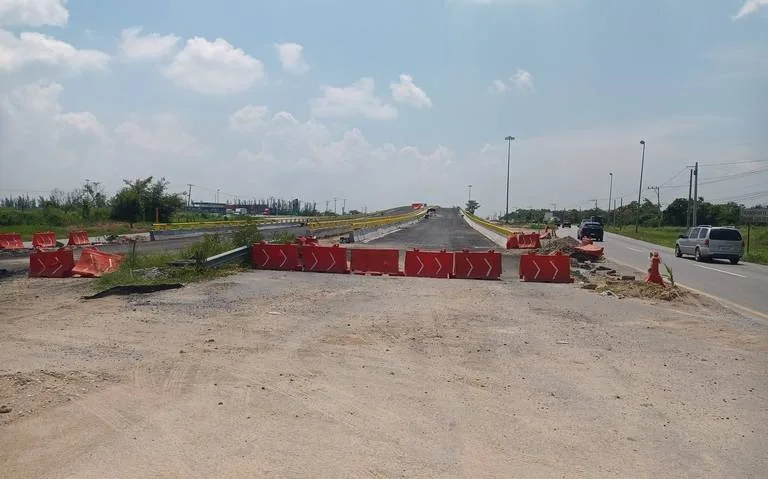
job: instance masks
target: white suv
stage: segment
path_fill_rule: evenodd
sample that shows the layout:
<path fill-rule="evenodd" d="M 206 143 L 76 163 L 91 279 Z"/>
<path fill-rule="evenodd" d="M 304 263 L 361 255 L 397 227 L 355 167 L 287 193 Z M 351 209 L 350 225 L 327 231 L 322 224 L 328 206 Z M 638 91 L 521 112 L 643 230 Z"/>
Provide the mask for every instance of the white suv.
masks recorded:
<path fill-rule="evenodd" d="M 687 233 L 679 236 L 676 242 L 675 251 L 675 256 L 693 255 L 697 262 L 715 258 L 720 259 L 728 259 L 734 265 L 739 262 L 744 253 L 744 243 L 741 233 L 735 227 L 713 227 L 706 224 L 689 229 Z"/>

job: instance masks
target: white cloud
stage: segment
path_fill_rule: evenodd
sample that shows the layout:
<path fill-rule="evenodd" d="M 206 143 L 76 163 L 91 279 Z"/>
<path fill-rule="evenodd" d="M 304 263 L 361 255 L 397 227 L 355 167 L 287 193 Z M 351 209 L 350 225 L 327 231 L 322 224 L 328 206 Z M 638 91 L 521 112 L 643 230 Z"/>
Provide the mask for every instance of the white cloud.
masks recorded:
<path fill-rule="evenodd" d="M 509 90 L 508 86 L 504 81 L 500 80 L 495 80 L 492 85 L 491 89 L 497 93 L 503 93 Z"/>
<path fill-rule="evenodd" d="M 165 71 L 165 75 L 178 85 L 191 90 L 212 95 L 224 95 L 246 91 L 257 82 L 266 78 L 262 62 L 248 55 L 242 50 L 219 38 L 212 42 L 200 37 L 195 37 L 187 41 L 185 48 L 176 55 L 171 64 Z"/>
<path fill-rule="evenodd" d="M 402 73 L 399 77 L 399 82 L 394 82 L 390 84 L 391 91 L 393 99 L 398 102 L 408 104 L 418 109 L 425 108 L 431 108 L 432 102 L 423 89 L 414 84 L 412 76 Z"/>
<path fill-rule="evenodd" d="M 523 89 L 534 90 L 533 76 L 529 71 L 519 68 L 517 68 L 516 74 L 509 79 L 518 89 Z"/>
<path fill-rule="evenodd" d="M 750 15 L 758 12 L 762 8 L 768 6 L 768 0 L 746 0 L 741 8 L 736 15 L 732 16 L 733 20 L 737 20 Z"/>
<path fill-rule="evenodd" d="M 385 120 L 397 118 L 397 110 L 392 105 L 386 104 L 379 98 L 374 95 L 374 80 L 370 78 L 362 78 L 356 82 L 346 87 L 337 87 L 327 86 L 323 87 L 323 96 L 311 101 L 312 114 L 318 117 L 339 118 L 365 117 L 370 119 Z"/>
<path fill-rule="evenodd" d="M 131 27 L 133 28 L 124 29 L 121 34 L 120 50 L 123 58 L 133 61 L 149 61 L 161 59 L 169 55 L 175 50 L 180 38 L 172 34 L 162 35 L 155 33 L 141 35 L 142 29 L 139 27 Z"/>
<path fill-rule="evenodd" d="M 281 44 L 274 44 L 275 49 L 277 50 L 280 61 L 284 70 L 292 73 L 299 74 L 307 72 L 310 68 L 303 58 L 303 46 L 296 43 L 283 43 Z"/>
<path fill-rule="evenodd" d="M 102 70 L 107 68 L 111 57 L 107 54 L 98 50 L 78 49 L 67 43 L 46 35 L 34 32 L 22 32 L 17 38 L 14 34 L 0 29 L 0 70 L 12 72 L 17 71 L 31 64 L 42 64 L 78 72 L 89 70 Z"/>
<path fill-rule="evenodd" d="M 114 128 L 115 135 L 127 146 L 154 153 L 165 155 L 194 157 L 202 155 L 204 151 L 195 137 L 185 132 L 177 118 L 170 114 L 158 114 L 152 116 L 146 125 L 135 115 Z"/>
<path fill-rule="evenodd" d="M 67 25 L 69 13 L 66 7 L 67 0 L 0 0 L 0 25 L 19 25 L 40 26 L 44 25 L 61 26 Z"/>
<path fill-rule="evenodd" d="M 268 112 L 267 106 L 248 105 L 229 116 L 229 130 L 235 132 L 252 132 L 256 131 L 264 125 L 266 116 Z"/>

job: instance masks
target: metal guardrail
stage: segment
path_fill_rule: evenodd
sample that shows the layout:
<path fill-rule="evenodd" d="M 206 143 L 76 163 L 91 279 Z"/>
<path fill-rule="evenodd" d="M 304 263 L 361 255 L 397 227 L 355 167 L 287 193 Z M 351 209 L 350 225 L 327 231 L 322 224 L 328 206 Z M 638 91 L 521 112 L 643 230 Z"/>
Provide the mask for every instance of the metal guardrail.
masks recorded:
<path fill-rule="evenodd" d="M 391 216 L 374 217 L 340 220 L 321 220 L 317 221 L 309 220 L 306 226 L 312 231 L 349 227 L 351 230 L 355 230 L 398 223 L 411 219 L 415 219 L 426 214 L 426 207 L 407 214 Z"/>

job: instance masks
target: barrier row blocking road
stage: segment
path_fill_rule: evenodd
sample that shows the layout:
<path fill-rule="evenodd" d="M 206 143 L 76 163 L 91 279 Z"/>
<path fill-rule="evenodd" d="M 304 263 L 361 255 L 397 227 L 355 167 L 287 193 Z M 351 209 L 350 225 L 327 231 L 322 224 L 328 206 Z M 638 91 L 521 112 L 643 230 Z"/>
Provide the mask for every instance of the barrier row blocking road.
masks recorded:
<path fill-rule="evenodd" d="M 255 269 L 268 270 L 317 272 L 344 274 L 361 274 L 417 277 L 496 280 L 500 279 L 502 273 L 501 254 L 492 250 L 487 252 L 472 252 L 465 250 L 459 252 L 410 250 L 406 251 L 404 261 L 404 271 L 399 271 L 400 251 L 396 249 L 350 249 L 350 263 L 347 262 L 347 249 L 338 245 L 326 246 L 291 244 L 270 244 L 263 242 L 252 245 L 252 264 Z"/>
<path fill-rule="evenodd" d="M 32 244 L 33 248 L 55 248 L 57 245 L 57 240 L 55 232 L 37 232 L 33 233 Z M 0 233 L 0 249 L 16 250 L 25 249 L 20 233 Z M 88 246 L 91 244 L 87 231 L 70 231 L 67 246 Z"/>
<path fill-rule="evenodd" d="M 85 248 L 76 264 L 72 248 L 65 247 L 57 250 L 36 249 L 29 257 L 29 277 L 44 278 L 62 278 L 77 275 L 83 277 L 97 277 L 117 271 L 125 259 L 125 255 L 106 253 L 95 248 Z"/>

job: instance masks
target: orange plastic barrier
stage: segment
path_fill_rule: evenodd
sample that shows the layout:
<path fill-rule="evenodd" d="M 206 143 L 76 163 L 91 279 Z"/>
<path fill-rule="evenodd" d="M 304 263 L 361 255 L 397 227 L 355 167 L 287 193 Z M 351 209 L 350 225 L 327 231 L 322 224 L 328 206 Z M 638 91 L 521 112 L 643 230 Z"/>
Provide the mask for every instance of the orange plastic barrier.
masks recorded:
<path fill-rule="evenodd" d="M 569 283 L 574 281 L 570 275 L 570 257 L 565 255 L 538 255 L 533 253 L 520 256 L 519 277 L 526 282 L 538 282 Z"/>
<path fill-rule="evenodd" d="M 255 269 L 293 271 L 297 271 L 301 269 L 301 262 L 299 256 L 299 247 L 295 244 L 268 244 L 264 242 L 253 244 L 252 251 L 252 262 Z"/>
<path fill-rule="evenodd" d="M 355 248 L 350 250 L 351 254 L 350 268 L 353 273 L 360 274 L 369 273 L 379 275 L 383 274 L 392 275 L 404 275 L 399 269 L 399 260 L 400 254 L 399 250 L 393 249 L 375 249 Z"/>
<path fill-rule="evenodd" d="M 94 248 L 85 248 L 82 252 L 78 261 L 74 266 L 72 270 L 72 274 L 87 277 L 100 277 L 104 274 L 112 273 L 118 270 L 125 259 L 125 255 L 117 254 L 109 254 Z"/>
<path fill-rule="evenodd" d="M 39 232 L 33 234 L 32 245 L 36 248 L 56 248 L 56 236 L 54 232 Z"/>
<path fill-rule="evenodd" d="M 506 244 L 506 248 L 509 249 L 517 249 L 519 248 L 518 239 L 518 234 L 514 234 L 510 236 L 509 237 Z"/>
<path fill-rule="evenodd" d="M 523 249 L 537 249 L 541 247 L 540 237 L 539 233 L 534 233 L 524 234 L 522 233 L 518 235 L 518 248 Z"/>
<path fill-rule="evenodd" d="M 422 251 L 415 249 L 406 251 L 405 260 L 405 276 L 414 277 L 448 278 L 452 275 L 453 267 L 454 253 L 450 253 L 443 250 L 439 252 Z"/>
<path fill-rule="evenodd" d="M 502 261 L 501 254 L 493 251 L 483 252 L 469 252 L 467 249 L 462 251 L 454 253 L 454 277 L 460 279 L 478 279 L 493 280 L 500 279 L 502 272 Z"/>
<path fill-rule="evenodd" d="M 0 249 L 6 249 L 10 250 L 21 249 L 25 249 L 22 241 L 21 235 L 17 233 L 0 233 Z"/>
<path fill-rule="evenodd" d="M 604 248 L 596 246 L 592 244 L 580 246 L 574 248 L 574 250 L 584 254 L 595 258 L 599 258 L 603 256 Z"/>
<path fill-rule="evenodd" d="M 328 247 L 305 244 L 302 249 L 303 271 L 314 272 L 337 273 L 343 274 L 349 273 L 346 258 L 346 249 L 336 245 Z"/>
<path fill-rule="evenodd" d="M 68 246 L 86 246 L 90 245 L 90 241 L 88 235 L 86 231 L 70 231 L 69 233 Z"/>
<path fill-rule="evenodd" d="M 648 275 L 645 282 L 653 283 L 664 286 L 664 282 L 659 270 L 661 260 L 658 252 L 655 251 L 650 254 L 650 266 L 648 270 Z"/>
<path fill-rule="evenodd" d="M 72 250 L 66 249 L 62 249 L 54 251 L 48 251 L 36 250 L 30 255 L 29 262 L 29 277 L 63 278 L 71 276 L 74 265 L 74 259 Z"/>

